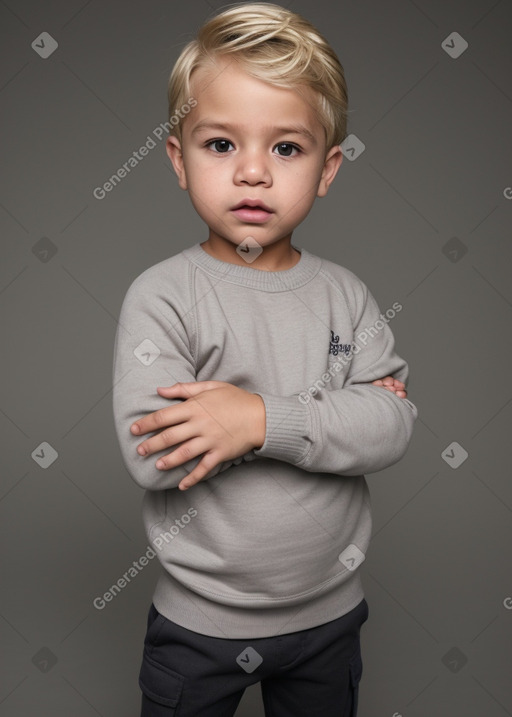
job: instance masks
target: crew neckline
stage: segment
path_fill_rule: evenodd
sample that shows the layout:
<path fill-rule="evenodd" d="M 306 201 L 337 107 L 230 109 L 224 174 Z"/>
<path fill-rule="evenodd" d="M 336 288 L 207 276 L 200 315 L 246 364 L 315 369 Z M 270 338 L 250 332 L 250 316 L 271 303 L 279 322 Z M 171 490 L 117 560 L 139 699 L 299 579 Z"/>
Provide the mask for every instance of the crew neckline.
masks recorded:
<path fill-rule="evenodd" d="M 300 252 L 299 261 L 289 269 L 274 271 L 268 271 L 223 261 L 208 254 L 199 242 L 183 250 L 184 256 L 198 266 L 210 274 L 231 283 L 268 291 L 286 291 L 303 285 L 312 279 L 320 269 L 321 259 L 310 253 L 305 249 L 291 244 L 292 248 Z"/>

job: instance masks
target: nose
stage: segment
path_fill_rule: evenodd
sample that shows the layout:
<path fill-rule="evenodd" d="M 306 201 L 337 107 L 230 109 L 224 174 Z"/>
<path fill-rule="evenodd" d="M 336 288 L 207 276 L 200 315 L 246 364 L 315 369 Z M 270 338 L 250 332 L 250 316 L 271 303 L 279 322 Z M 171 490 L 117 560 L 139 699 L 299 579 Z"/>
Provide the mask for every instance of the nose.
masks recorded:
<path fill-rule="evenodd" d="M 261 184 L 267 186 L 271 186 L 272 180 L 269 165 L 270 158 L 265 155 L 261 150 L 255 149 L 245 151 L 239 154 L 237 166 L 235 170 L 234 181 L 236 185 L 247 184 L 251 186 Z"/>

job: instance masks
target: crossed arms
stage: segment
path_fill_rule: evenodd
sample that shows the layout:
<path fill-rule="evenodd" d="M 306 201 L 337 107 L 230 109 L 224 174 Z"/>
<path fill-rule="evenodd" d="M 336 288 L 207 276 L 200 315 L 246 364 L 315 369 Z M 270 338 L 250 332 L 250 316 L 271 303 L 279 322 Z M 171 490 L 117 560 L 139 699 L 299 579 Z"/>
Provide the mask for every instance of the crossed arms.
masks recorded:
<path fill-rule="evenodd" d="M 115 426 L 125 466 L 136 483 L 147 490 L 187 489 L 202 480 L 211 478 L 233 465 L 263 457 L 285 461 L 306 471 L 351 476 L 379 471 L 398 461 L 406 451 L 417 412 L 404 390 L 408 374 L 407 364 L 394 352 L 394 339 L 387 325 L 353 356 L 342 388 L 324 390 L 306 406 L 296 395 L 279 395 L 254 389 L 250 391 L 222 381 L 197 380 L 197 348 L 193 333 L 193 321 L 186 325 L 182 318 L 189 313 L 188 283 L 176 283 L 170 298 L 167 279 L 150 270 L 136 279 L 125 296 L 116 335 L 113 372 L 113 402 Z M 356 283 L 351 300 L 354 337 L 379 319 L 379 307 L 364 286 Z M 146 365 L 133 355 L 149 341 L 161 353 L 155 362 Z"/>
<path fill-rule="evenodd" d="M 178 485 L 179 489 L 186 490 L 205 478 L 209 472 L 222 462 L 235 459 L 264 444 L 266 430 L 265 405 L 262 397 L 226 382 L 216 381 L 201 381 L 193 383 L 178 383 L 168 387 L 158 387 L 157 391 L 163 397 L 170 399 L 187 399 L 182 402 L 151 413 L 133 423 L 130 429 L 133 435 L 141 435 L 156 431 L 160 433 L 141 442 L 137 447 L 138 454 L 147 459 L 153 454 L 180 443 L 179 447 L 156 462 L 156 467 L 160 470 L 172 469 L 204 453 L 203 457 L 192 471 Z M 389 376 L 371 383 L 394 393 L 399 399 L 408 397 L 404 383 Z"/>

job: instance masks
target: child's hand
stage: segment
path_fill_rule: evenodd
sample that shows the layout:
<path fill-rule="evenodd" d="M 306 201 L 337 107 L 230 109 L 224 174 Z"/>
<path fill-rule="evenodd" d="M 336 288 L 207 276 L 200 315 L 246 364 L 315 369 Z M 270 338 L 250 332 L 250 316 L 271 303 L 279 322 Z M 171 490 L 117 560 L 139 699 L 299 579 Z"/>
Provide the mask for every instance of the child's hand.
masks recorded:
<path fill-rule="evenodd" d="M 185 490 L 202 480 L 213 468 L 224 461 L 238 458 L 254 448 L 264 444 L 266 424 L 265 407 L 261 397 L 229 383 L 218 381 L 202 381 L 187 383 L 178 383 L 168 387 L 158 387 L 157 391 L 162 396 L 170 399 L 182 398 L 186 400 L 147 415 L 133 423 L 130 430 L 135 436 L 161 429 L 160 433 L 142 442 L 137 448 L 138 453 L 146 456 L 180 443 L 184 444 L 156 462 L 156 467 L 165 470 L 173 468 L 204 453 L 203 457 L 191 473 L 180 482 L 179 489 Z"/>
<path fill-rule="evenodd" d="M 407 392 L 405 389 L 405 384 L 402 382 L 390 376 L 372 382 L 372 384 L 382 387 L 394 393 L 399 398 L 407 398 Z"/>

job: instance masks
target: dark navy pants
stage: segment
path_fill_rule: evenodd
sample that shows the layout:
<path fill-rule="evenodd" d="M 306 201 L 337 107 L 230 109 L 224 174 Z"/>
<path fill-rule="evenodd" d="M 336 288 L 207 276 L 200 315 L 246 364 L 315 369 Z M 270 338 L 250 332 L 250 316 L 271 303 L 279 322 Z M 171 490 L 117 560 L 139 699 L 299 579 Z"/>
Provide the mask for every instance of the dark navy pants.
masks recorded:
<path fill-rule="evenodd" d="M 359 683 L 362 673 L 360 642 L 360 628 L 368 617 L 368 605 L 364 598 L 353 610 L 338 619 L 310 629 L 266 638 L 228 639 L 206 636 L 189 630 L 167 619 L 152 604 L 149 612 L 139 684 L 143 693 L 141 717 L 233 717 L 245 690 L 249 685 L 260 682 L 266 717 L 356 717 Z"/>

